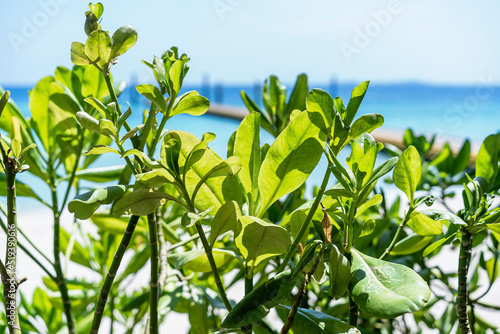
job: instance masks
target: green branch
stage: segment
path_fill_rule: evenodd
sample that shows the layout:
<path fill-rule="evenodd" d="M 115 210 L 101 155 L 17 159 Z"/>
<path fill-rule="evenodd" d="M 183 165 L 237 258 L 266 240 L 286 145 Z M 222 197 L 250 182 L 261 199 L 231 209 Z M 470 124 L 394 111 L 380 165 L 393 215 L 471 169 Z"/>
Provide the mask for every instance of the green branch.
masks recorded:
<path fill-rule="evenodd" d="M 159 297 L 158 280 L 158 267 L 159 261 L 158 242 L 158 238 L 156 217 L 155 213 L 152 213 L 147 216 L 148 221 L 150 244 L 151 253 L 150 260 L 151 279 L 150 286 L 150 312 L 149 333 L 154 334 L 158 334 L 158 301 Z"/>
<path fill-rule="evenodd" d="M 467 310 L 468 295 L 467 286 L 467 276 L 473 240 L 473 235 L 465 228 L 461 228 L 462 236 L 460 247 L 458 270 L 458 291 L 456 303 L 456 307 L 460 330 L 464 334 L 472 333 L 470 328 Z"/>
<path fill-rule="evenodd" d="M 102 287 L 96 308 L 94 312 L 94 316 L 91 329 L 90 334 L 96 334 L 98 333 L 104 310 L 112 285 L 118 269 L 122 260 L 126 250 L 131 240 L 134 231 L 137 225 L 140 216 L 131 216 L 128 224 L 117 251 L 115 254 L 111 265 Z"/>

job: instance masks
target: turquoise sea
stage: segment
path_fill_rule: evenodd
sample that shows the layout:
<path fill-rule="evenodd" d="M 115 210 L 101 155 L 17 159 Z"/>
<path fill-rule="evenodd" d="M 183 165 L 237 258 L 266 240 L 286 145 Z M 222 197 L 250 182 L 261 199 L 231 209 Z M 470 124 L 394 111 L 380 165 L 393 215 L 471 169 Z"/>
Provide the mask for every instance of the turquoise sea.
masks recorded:
<path fill-rule="evenodd" d="M 384 85 L 371 83 L 358 113 L 381 113 L 385 119 L 384 129 L 402 131 L 409 127 L 418 133 L 429 134 L 436 133 L 444 138 L 452 138 L 462 140 L 468 138 L 475 142 L 481 142 L 487 135 L 500 131 L 500 87 L 479 84 L 475 86 L 435 86 L 419 84 L 398 84 Z M 204 132 L 213 132 L 218 136 L 209 146 L 225 159 L 228 139 L 240 123 L 236 120 L 212 115 L 197 117 L 180 114 L 167 122 L 167 129 L 189 131 L 200 138 Z M 250 85 L 219 86 L 214 87 L 198 86 L 185 87 L 185 91 L 196 90 L 214 102 L 244 108 L 239 94 L 242 89 L 256 101 L 261 101 L 260 87 Z M 132 105 L 133 113 L 128 122 L 133 126 L 140 124 L 143 110 L 148 107 L 147 102 L 132 88 L 128 88 L 120 98 L 122 105 L 127 101 Z M 7 87 L 3 87 L 11 91 L 11 96 L 25 115 L 29 115 L 28 87 Z M 341 96 L 346 103 L 355 84 L 326 85 L 310 84 L 309 88 L 321 88 L 327 90 L 332 96 Z M 115 155 L 107 154 L 92 166 L 97 167 L 124 164 Z M 41 181 L 35 180 L 29 175 L 22 175 L 20 179 L 36 188 L 43 197 L 46 191 L 41 189 L 46 187 Z M 326 162 L 318 167 L 310 178 L 309 186 L 320 182 Z M 260 138 L 264 142 L 272 142 L 272 137 L 263 130 Z M 37 205 L 32 200 L 26 200 L 31 204 Z M 288 85 L 290 93 L 294 85 Z"/>

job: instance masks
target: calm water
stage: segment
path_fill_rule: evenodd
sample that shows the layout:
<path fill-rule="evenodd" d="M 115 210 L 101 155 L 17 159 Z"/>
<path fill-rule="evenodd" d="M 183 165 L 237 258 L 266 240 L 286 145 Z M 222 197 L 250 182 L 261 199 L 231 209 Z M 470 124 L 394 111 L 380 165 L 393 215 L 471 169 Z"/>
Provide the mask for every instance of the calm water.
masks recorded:
<path fill-rule="evenodd" d="M 469 87 L 448 87 L 413 84 L 383 85 L 372 84 L 368 90 L 359 113 L 381 113 L 385 119 L 384 129 L 403 130 L 409 127 L 420 133 L 437 133 L 447 137 L 468 138 L 480 142 L 486 135 L 500 131 L 500 87 L 473 86 Z M 178 130 L 189 131 L 200 138 L 204 132 L 214 132 L 218 136 L 209 146 L 222 156 L 226 157 L 227 142 L 231 134 L 237 129 L 238 121 L 210 115 L 195 117 L 187 115 L 178 115 L 167 123 L 168 130 Z M 191 86 L 184 90 L 197 90 L 212 101 L 240 107 L 244 107 L 240 97 L 240 91 L 245 90 L 256 102 L 261 100 L 260 87 L 254 86 L 197 87 Z M 129 122 L 132 127 L 141 123 L 142 112 L 147 106 L 146 102 L 135 90 L 129 89 L 120 98 L 123 104 L 126 100 L 131 103 L 134 112 Z M 12 97 L 24 114 L 29 115 L 28 87 L 3 87 L 12 91 Z M 347 104 L 352 88 L 356 85 L 340 85 L 336 86 L 310 85 L 310 88 L 317 87 L 328 91 L 335 96 L 341 96 Z M 94 167 L 123 164 L 115 155 L 109 154 L 98 159 Z M 39 189 L 41 194 L 46 193 L 44 184 L 33 179 L 28 175 L 22 175 L 21 179 Z M 310 184 L 320 184 L 325 162 L 312 174 Z M 262 130 L 262 142 L 272 142 L 272 137 Z"/>

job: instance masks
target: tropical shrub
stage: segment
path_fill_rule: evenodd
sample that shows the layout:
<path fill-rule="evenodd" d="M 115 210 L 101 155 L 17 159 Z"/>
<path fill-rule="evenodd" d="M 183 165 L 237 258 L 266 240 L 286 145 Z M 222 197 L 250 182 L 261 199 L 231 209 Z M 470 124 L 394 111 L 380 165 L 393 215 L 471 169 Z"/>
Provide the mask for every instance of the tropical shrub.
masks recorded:
<path fill-rule="evenodd" d="M 135 89 L 151 104 L 137 125 L 131 107 L 124 108 L 118 99 L 125 85 L 113 83 L 111 69 L 139 38 L 133 27 L 123 26 L 111 35 L 99 25 L 104 6 L 90 3 L 85 22 L 86 41 L 71 43 L 72 70 L 59 66 L 53 75 L 42 79 L 30 93 L 30 117 L 26 118 L 3 90 L 0 109 L 2 169 L 0 194 L 7 197 L 7 208 L 1 208 L 8 222 L 0 221 L 8 237 L 6 261 L 0 263 L 5 311 L 1 326 L 10 333 L 99 333 L 105 320 L 113 331 L 158 333 L 169 312 L 187 313 L 191 327 L 188 333 L 278 333 L 323 333 L 421 333 L 433 328 L 441 333 L 498 331 L 475 311 L 475 307 L 499 308 L 482 302 L 498 276 L 499 208 L 492 201 L 500 186 L 498 167 L 500 135 L 487 136 L 477 156 L 475 166 L 470 166 L 470 144 L 467 140 L 456 157 L 447 143 L 438 155 L 431 155 L 432 142 L 407 130 L 402 149 L 377 142 L 370 133 L 385 122 L 381 114 L 357 115 L 370 82 L 364 82 L 354 88 L 347 104 L 320 89 L 309 90 L 306 75 L 300 75 L 290 95 L 274 75 L 264 82 L 262 108 L 242 91 L 242 98 L 249 111 L 229 140 L 226 159 L 208 147 L 216 135 L 207 131 L 201 139 L 185 131 L 165 130 L 168 120 L 181 114 L 201 116 L 209 109 L 209 100 L 193 91 L 183 93 L 182 87 L 190 59 L 174 47 L 144 64 L 151 69 L 157 84 L 140 84 Z M 52 210 L 54 235 L 52 257 L 24 234 L 16 219 L 16 196 L 32 197 Z M 45 272 L 44 283 L 30 297 L 22 293 L 23 278 L 16 277 L 17 246 Z M 456 273 L 446 273 L 428 260 L 441 257 L 453 247 L 459 248 Z M 24 171 L 46 183 L 50 200 L 18 179 Z M 315 168 L 322 169 L 325 175 L 311 197 L 306 194 L 305 183 Z M 149 267 L 149 281 L 134 289 L 129 285 L 143 267 Z M 70 232 L 61 227 L 61 213 L 66 209 L 74 215 L 74 227 Z M 91 166 L 101 155 L 112 156 L 118 165 L 103 168 Z M 456 187 L 462 187 L 463 209 L 451 211 L 448 201 L 461 192 Z M 88 276 L 66 271 L 69 262 L 93 273 Z M 244 297 L 234 301 L 225 291 L 230 288 L 244 290 Z M 271 143 L 261 142 L 261 128 L 275 137 Z M 95 225 L 97 233 L 85 233 L 84 225 Z M 488 287 L 481 286 L 480 276 L 487 274 Z M 274 309 L 280 320 L 266 317 Z M 436 313 L 444 302 L 444 314 Z M 349 151 L 345 161 L 339 157 Z"/>

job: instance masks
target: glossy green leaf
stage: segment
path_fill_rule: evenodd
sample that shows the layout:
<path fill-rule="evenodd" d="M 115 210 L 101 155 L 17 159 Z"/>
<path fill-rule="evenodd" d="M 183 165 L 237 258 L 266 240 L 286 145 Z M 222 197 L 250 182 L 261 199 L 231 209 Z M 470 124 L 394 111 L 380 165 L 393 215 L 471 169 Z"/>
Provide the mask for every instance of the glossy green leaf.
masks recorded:
<path fill-rule="evenodd" d="M 83 43 L 77 42 L 72 42 L 71 47 L 71 60 L 73 64 L 82 66 L 89 65 L 91 62 L 85 53 L 85 46 Z"/>
<path fill-rule="evenodd" d="M 256 203 L 258 194 L 258 178 L 261 165 L 260 146 L 260 121 L 261 117 L 259 113 L 253 112 L 244 118 L 244 119 L 239 126 L 235 136 L 233 154 L 239 158 L 242 164 L 242 168 L 238 175 L 240 181 L 246 196 L 249 202 L 248 205 L 253 209 Z"/>
<path fill-rule="evenodd" d="M 352 249 L 352 258 L 350 292 L 351 296 L 358 306 L 360 310 L 376 317 L 386 319 L 391 319 L 399 316 L 405 313 L 414 312 L 422 309 L 430 298 L 431 292 L 426 282 L 415 272 L 406 266 L 385 261 L 370 257 Z"/>
<path fill-rule="evenodd" d="M 363 82 L 353 89 L 348 105 L 347 105 L 345 117 L 342 119 L 345 125 L 350 126 L 350 125 L 354 119 L 356 114 L 368 88 L 369 81 Z"/>
<path fill-rule="evenodd" d="M 58 146 L 57 140 L 59 135 L 76 136 L 77 131 L 75 115 L 81 108 L 67 95 L 65 93 L 63 86 L 52 77 L 46 77 L 39 81 L 29 95 L 30 100 L 29 105 L 32 117 L 32 126 L 49 156 L 53 158 L 57 150 Z"/>
<path fill-rule="evenodd" d="M 111 147 L 104 145 L 96 145 L 87 151 L 82 154 L 85 155 L 99 155 L 105 153 L 113 153 L 120 154 L 119 151 Z"/>
<path fill-rule="evenodd" d="M 423 253 L 423 256 L 427 256 L 433 252 L 435 250 L 451 239 L 454 238 L 457 233 L 453 233 L 453 234 L 445 238 L 443 238 L 433 243 L 426 248 Z"/>
<path fill-rule="evenodd" d="M 322 116 L 324 123 L 320 127 L 327 135 L 331 136 L 331 129 L 335 113 L 334 102 L 332 98 L 326 91 L 319 89 L 313 89 L 307 94 L 306 103 L 306 107 L 308 111 L 312 114 L 316 113 Z"/>
<path fill-rule="evenodd" d="M 379 114 L 369 113 L 371 114 L 366 114 L 361 116 L 357 119 L 354 122 L 350 128 L 348 138 L 356 139 L 363 133 L 370 133 L 374 130 L 380 127 L 384 122 L 384 117 Z"/>
<path fill-rule="evenodd" d="M 162 168 L 156 169 L 145 173 L 137 174 L 136 177 L 136 183 L 134 187 L 138 187 L 140 185 L 141 188 L 157 188 L 166 183 L 172 183 L 176 181 L 171 174 L 169 174 L 167 170 Z"/>
<path fill-rule="evenodd" d="M 258 112 L 261 116 L 261 127 L 275 137 L 277 137 L 278 133 L 274 126 L 271 124 L 269 120 L 263 112 L 253 100 L 243 91 L 241 91 L 241 97 L 245 105 L 250 113 L 254 112 Z"/>
<path fill-rule="evenodd" d="M 307 74 L 300 74 L 297 78 L 292 92 L 286 106 L 285 114 L 290 115 L 292 111 L 296 109 L 302 111 L 306 109 L 306 98 L 309 90 L 307 80 Z"/>
<path fill-rule="evenodd" d="M 120 139 L 120 144 L 123 144 L 125 140 L 129 139 L 134 137 L 138 131 L 144 127 L 144 124 L 140 124 L 129 131 Z"/>
<path fill-rule="evenodd" d="M 118 180 L 123 172 L 125 165 L 121 165 L 117 166 L 112 166 L 91 168 L 87 169 L 79 170 L 75 173 L 75 177 L 80 179 L 98 183 L 109 182 L 114 180 Z M 71 175 L 67 175 L 64 177 L 59 179 L 58 182 L 64 181 L 69 179 Z"/>
<path fill-rule="evenodd" d="M 181 225 L 186 228 L 188 228 L 194 225 L 198 222 L 204 219 L 209 213 L 212 209 L 213 208 L 211 208 L 199 213 L 189 212 L 185 212 L 181 219 Z"/>
<path fill-rule="evenodd" d="M 330 294 L 334 299 L 338 299 L 344 296 L 348 289 L 350 279 L 351 267 L 350 263 L 344 255 L 339 252 L 338 248 L 334 245 L 332 245 L 329 262 L 330 264 Z"/>
<path fill-rule="evenodd" d="M 96 30 L 90 33 L 85 44 L 85 53 L 89 60 L 93 63 L 99 66 L 101 70 L 107 72 L 109 66 L 109 62 L 111 58 L 112 42 L 111 38 L 107 32 L 103 30 Z"/>
<path fill-rule="evenodd" d="M 117 29 L 114 33 L 112 37 L 112 46 L 110 59 L 117 57 L 123 54 L 133 46 L 134 46 L 137 40 L 138 36 L 136 30 L 132 26 L 126 25 L 128 26 L 123 26 Z"/>
<path fill-rule="evenodd" d="M 142 95 L 157 106 L 162 112 L 165 112 L 167 108 L 166 104 L 165 99 L 160 91 L 156 86 L 149 84 L 142 84 L 136 86 L 136 90 Z"/>
<path fill-rule="evenodd" d="M 236 224 L 238 220 L 241 216 L 241 212 L 238 203 L 234 201 L 229 201 L 220 207 L 215 216 L 212 222 L 211 226 L 210 241 L 210 245 L 213 246 L 218 236 L 229 231 L 234 231 Z"/>
<path fill-rule="evenodd" d="M 412 254 L 421 250 L 427 246 L 432 241 L 433 237 L 426 236 L 422 236 L 418 234 L 412 234 L 397 242 L 393 250 L 389 253 L 392 255 L 405 255 Z"/>
<path fill-rule="evenodd" d="M 212 271 L 206 254 L 204 250 L 196 250 L 180 253 L 176 253 L 169 255 L 170 260 L 173 260 L 174 266 L 178 269 L 182 268 L 190 270 L 194 272 L 210 272 Z M 216 267 L 219 268 L 235 257 L 233 253 L 225 250 L 219 249 L 212 249 L 212 254 L 215 261 Z"/>
<path fill-rule="evenodd" d="M 464 171 L 469 165 L 470 161 L 470 157 L 471 145 L 469 139 L 465 140 L 463 145 L 455 159 L 452 170 L 452 175 L 455 175 L 459 173 Z"/>
<path fill-rule="evenodd" d="M 360 334 L 361 332 L 354 327 L 339 319 L 323 313 L 310 309 L 299 307 L 296 314 L 292 327 L 293 333 L 299 334 Z M 288 315 L 290 311 L 290 306 L 280 305 L 277 309 L 282 319 L 285 319 Z"/>
<path fill-rule="evenodd" d="M 413 205 L 414 195 L 421 178 L 421 165 L 420 156 L 418 152 L 414 146 L 409 146 L 403 153 L 400 157 L 394 169 L 393 174 L 393 180 L 396 186 L 405 193 L 410 202 L 410 205 Z"/>
<path fill-rule="evenodd" d="M 110 186 L 108 187 L 95 189 L 77 196 L 72 200 L 68 204 L 68 208 L 69 212 L 74 213 L 76 218 L 82 220 L 90 218 L 95 211 L 103 204 L 110 204 L 117 199 L 123 196 L 125 192 L 125 186 L 119 185 L 115 186 Z"/>
<path fill-rule="evenodd" d="M 203 211 L 214 206 L 213 214 L 226 202 L 233 200 L 240 204 L 241 200 L 240 189 L 236 177 L 223 174 L 216 174 L 206 180 L 199 188 L 194 204 L 199 211 Z M 186 187 L 189 195 L 191 196 L 201 180 L 205 176 L 215 167 L 220 166 L 224 167 L 223 160 L 214 152 L 209 148 L 207 148 L 201 159 L 192 165 L 186 175 Z M 183 170 L 186 159 L 195 146 L 201 141 L 193 135 L 186 132 L 178 131 L 171 131 L 165 135 L 164 143 L 172 139 L 176 139 L 180 148 L 178 161 L 180 170 Z"/>
<path fill-rule="evenodd" d="M 498 173 L 498 156 L 500 152 L 500 134 L 495 134 L 487 137 L 483 142 L 477 155 L 476 160 L 476 177 L 482 177 L 487 180 L 490 185 L 491 186 L 496 177 Z"/>
<path fill-rule="evenodd" d="M 302 185 L 316 166 L 323 152 L 323 148 L 325 141 L 324 136 L 320 135 L 320 130 L 310 122 L 307 112 L 303 112 L 293 120 L 283 132 L 279 135 L 270 148 L 261 166 L 259 174 L 258 181 L 261 198 L 261 205 L 258 216 L 262 216 L 269 206 L 283 196 L 293 191 Z"/>
<path fill-rule="evenodd" d="M 422 213 L 418 212 L 413 212 L 407 224 L 414 232 L 420 235 L 425 236 L 432 236 L 441 234 L 442 228 L 443 223 L 435 220 Z"/>
<path fill-rule="evenodd" d="M 154 189 L 137 189 L 122 198 L 115 203 L 112 209 L 112 213 L 115 217 L 119 217 L 122 215 L 130 215 L 145 216 L 153 212 L 169 200 L 171 200 L 179 202 L 177 198 Z"/>
<path fill-rule="evenodd" d="M 383 199 L 382 195 L 378 194 L 376 194 L 369 200 L 364 203 L 358 207 L 356 213 L 355 218 L 357 218 L 361 216 L 366 210 L 375 205 L 381 204 Z"/>
<path fill-rule="evenodd" d="M 245 326 L 256 322 L 262 319 L 269 313 L 269 310 L 289 298 L 292 291 L 301 275 L 294 277 L 289 269 L 271 278 L 258 286 L 248 294 L 239 302 L 234 307 L 225 318 L 221 325 L 222 328 L 232 328 Z"/>
<path fill-rule="evenodd" d="M 436 221 L 446 221 L 455 225 L 462 226 L 467 226 L 467 225 L 461 218 L 454 214 L 449 212 L 450 211 L 446 211 L 435 209 L 427 209 L 425 210 L 421 210 L 419 211 L 420 213 L 425 215 Z"/>
<path fill-rule="evenodd" d="M 200 116 L 206 113 L 210 107 L 210 103 L 208 99 L 204 96 L 200 96 L 197 91 L 191 91 L 184 94 L 177 99 L 169 115 L 170 116 L 181 114 L 187 114 L 195 116 Z"/>
<path fill-rule="evenodd" d="M 98 133 L 101 133 L 99 127 L 99 122 L 93 117 L 86 112 L 84 111 L 80 111 L 76 113 L 76 117 L 79 123 L 88 130 Z"/>
<path fill-rule="evenodd" d="M 252 268 L 268 258 L 282 254 L 286 252 L 291 243 L 288 231 L 281 227 L 264 221 L 256 217 L 242 216 L 236 225 L 234 243 L 246 261 L 248 266 Z"/>
<path fill-rule="evenodd" d="M 90 217 L 90 219 L 101 231 L 105 231 L 117 235 L 122 236 L 127 228 L 128 224 L 128 218 L 116 218 L 111 216 L 107 214 L 95 214 Z M 148 229 L 140 224 L 138 224 L 135 229 L 136 232 L 143 233 L 147 233 Z"/>

